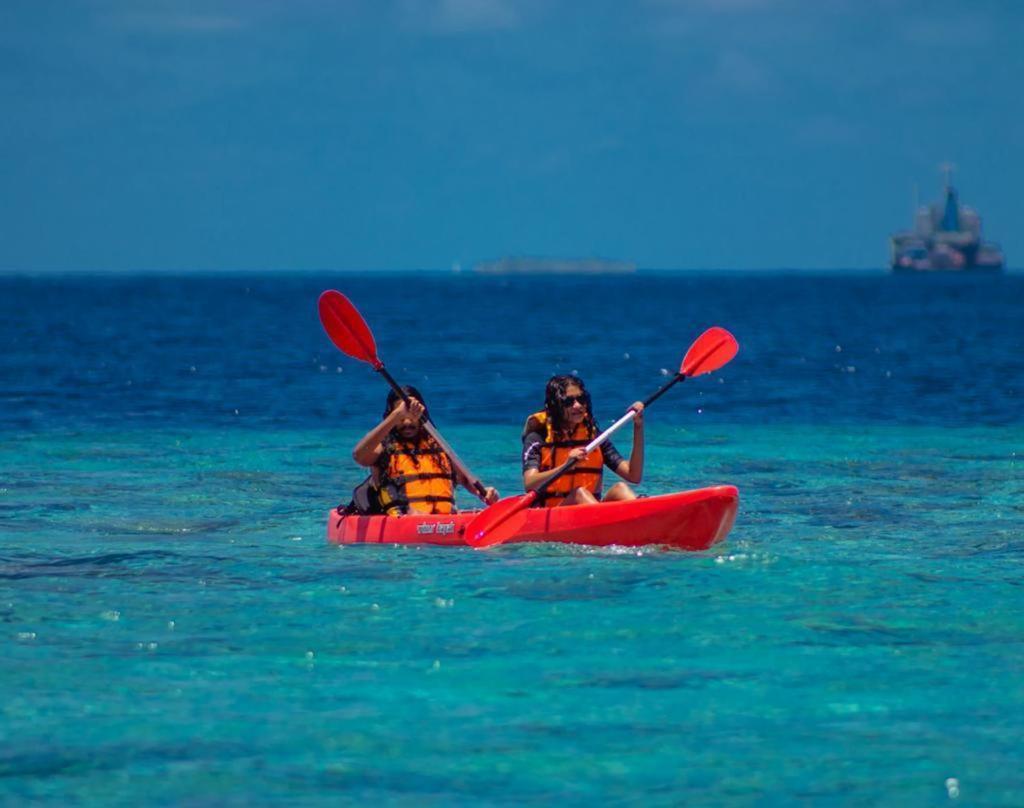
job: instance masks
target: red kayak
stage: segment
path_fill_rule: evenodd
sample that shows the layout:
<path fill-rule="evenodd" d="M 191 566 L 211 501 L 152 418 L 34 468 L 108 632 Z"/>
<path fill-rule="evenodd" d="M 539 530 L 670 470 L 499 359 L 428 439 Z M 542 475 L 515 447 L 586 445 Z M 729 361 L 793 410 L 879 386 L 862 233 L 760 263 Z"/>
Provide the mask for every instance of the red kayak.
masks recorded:
<path fill-rule="evenodd" d="M 663 545 L 686 550 L 703 550 L 724 539 L 734 523 L 738 505 L 737 487 L 724 485 L 627 501 L 529 510 L 523 526 L 509 542 L 554 542 L 596 546 L 624 546 Z M 360 516 L 341 516 L 333 509 L 328 516 L 327 541 L 334 543 L 430 544 L 467 547 L 463 537 L 466 526 L 478 512 L 462 512 L 450 515 Z"/>

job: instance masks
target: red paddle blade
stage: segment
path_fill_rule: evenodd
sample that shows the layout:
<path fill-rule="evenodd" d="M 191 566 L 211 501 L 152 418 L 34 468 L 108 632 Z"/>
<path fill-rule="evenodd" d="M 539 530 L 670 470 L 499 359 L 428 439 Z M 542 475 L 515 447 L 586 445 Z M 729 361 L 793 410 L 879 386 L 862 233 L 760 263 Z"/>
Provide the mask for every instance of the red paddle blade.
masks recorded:
<path fill-rule="evenodd" d="M 690 378 L 717 370 L 729 362 L 737 354 L 739 347 L 738 343 L 732 334 L 722 327 L 712 327 L 705 331 L 691 346 L 684 357 L 679 373 Z"/>
<path fill-rule="evenodd" d="M 536 491 L 531 491 L 522 496 L 514 496 L 503 499 L 479 513 L 467 526 L 464 537 L 469 546 L 479 549 L 501 544 L 514 536 L 522 527 L 527 515 L 527 510 L 537 497 Z"/>
<path fill-rule="evenodd" d="M 329 338 L 342 352 L 359 360 L 370 363 L 376 369 L 383 367 L 383 363 L 379 360 L 373 335 L 362 316 L 348 298 L 333 289 L 321 293 L 318 304 L 320 320 Z"/>

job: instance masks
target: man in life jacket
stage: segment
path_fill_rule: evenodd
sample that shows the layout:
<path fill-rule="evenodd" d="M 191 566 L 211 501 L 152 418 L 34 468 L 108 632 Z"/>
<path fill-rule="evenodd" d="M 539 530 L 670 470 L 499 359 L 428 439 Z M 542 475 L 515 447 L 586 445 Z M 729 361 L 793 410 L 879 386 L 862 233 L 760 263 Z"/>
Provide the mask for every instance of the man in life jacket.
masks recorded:
<path fill-rule="evenodd" d="M 591 399 L 581 379 L 573 375 L 553 376 L 546 385 L 544 410 L 534 413 L 527 419 L 523 432 L 523 482 L 526 491 L 538 488 L 572 459 L 578 460 L 573 469 L 539 493 L 536 505 L 544 507 L 595 503 L 601 500 L 602 473 L 605 466 L 629 482 L 639 483 L 642 478 L 644 455 L 643 403 L 638 401 L 631 406 L 637 413 L 633 421 L 633 443 L 630 458 L 626 461 L 608 440 L 587 455 L 584 447 L 600 432 L 592 414 Z M 636 499 L 636 494 L 624 482 L 617 482 L 607 492 L 603 501 Z"/>
<path fill-rule="evenodd" d="M 356 462 L 371 469 L 369 482 L 374 510 L 392 516 L 409 513 L 450 514 L 455 512 L 455 484 L 467 484 L 440 446 L 422 426 L 428 416 L 422 394 L 413 386 L 402 388 L 408 398 L 408 404 L 392 390 L 388 395 L 382 421 L 358 442 L 353 451 L 353 457 Z M 486 490 L 486 501 L 490 504 L 498 500 L 498 492 L 489 486 Z"/>

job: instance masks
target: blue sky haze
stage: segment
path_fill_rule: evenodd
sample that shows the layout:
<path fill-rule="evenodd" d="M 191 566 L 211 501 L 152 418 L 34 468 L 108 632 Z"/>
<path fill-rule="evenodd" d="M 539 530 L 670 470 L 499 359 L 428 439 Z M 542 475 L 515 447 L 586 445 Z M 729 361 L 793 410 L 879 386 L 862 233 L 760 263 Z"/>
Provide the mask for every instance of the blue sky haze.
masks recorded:
<path fill-rule="evenodd" d="M 888 233 L 911 223 L 915 184 L 923 202 L 939 196 L 939 163 L 952 160 L 963 200 L 983 213 L 986 236 L 1003 244 L 1011 267 L 1024 264 L 1022 209 L 1024 121 L 1024 3 L 988 0 L 640 0 L 636 2 L 505 0 L 280 1 L 260 0 L 5 0 L 0 12 L 0 271 L 448 268 L 506 255 L 601 256 L 653 268 L 868 268 L 886 265 Z"/>

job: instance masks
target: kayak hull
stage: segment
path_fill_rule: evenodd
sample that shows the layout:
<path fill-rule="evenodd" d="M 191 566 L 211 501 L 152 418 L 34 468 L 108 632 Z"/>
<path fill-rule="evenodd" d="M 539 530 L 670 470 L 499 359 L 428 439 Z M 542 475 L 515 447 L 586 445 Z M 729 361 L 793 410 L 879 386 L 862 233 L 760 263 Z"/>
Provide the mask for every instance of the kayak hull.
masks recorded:
<path fill-rule="evenodd" d="M 662 545 L 689 550 L 703 550 L 724 539 L 734 523 L 738 506 L 737 487 L 724 485 L 626 501 L 552 508 L 534 508 L 529 510 L 521 528 L 508 542 L 554 542 L 596 546 L 629 546 Z M 464 512 L 448 515 L 361 516 L 353 515 L 342 517 L 333 509 L 328 515 L 327 536 L 329 542 L 339 544 L 372 543 L 397 544 L 429 544 L 449 546 L 468 546 L 463 537 L 468 524 L 478 512 Z"/>

